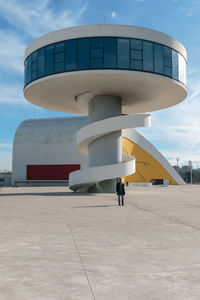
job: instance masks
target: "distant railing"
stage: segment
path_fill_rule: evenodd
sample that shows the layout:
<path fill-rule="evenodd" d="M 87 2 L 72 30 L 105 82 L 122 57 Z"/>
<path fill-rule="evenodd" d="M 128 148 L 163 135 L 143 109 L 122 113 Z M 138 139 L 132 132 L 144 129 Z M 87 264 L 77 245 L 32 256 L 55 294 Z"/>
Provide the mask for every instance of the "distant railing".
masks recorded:
<path fill-rule="evenodd" d="M 69 182 L 68 180 L 15 180 L 13 186 L 15 187 L 28 185 L 35 186 L 52 186 L 50 185 L 55 186 L 68 186 Z"/>

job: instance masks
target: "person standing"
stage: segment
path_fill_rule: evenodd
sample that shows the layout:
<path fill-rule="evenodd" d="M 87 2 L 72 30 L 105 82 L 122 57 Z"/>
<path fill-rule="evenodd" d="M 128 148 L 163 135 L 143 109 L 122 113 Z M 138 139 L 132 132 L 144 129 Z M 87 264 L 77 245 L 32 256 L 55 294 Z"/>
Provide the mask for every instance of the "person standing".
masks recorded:
<path fill-rule="evenodd" d="M 118 197 L 118 204 L 120 207 L 120 197 L 121 199 L 122 205 L 124 205 L 124 198 L 125 192 L 124 185 L 121 178 L 120 179 L 116 186 L 116 190 Z"/>

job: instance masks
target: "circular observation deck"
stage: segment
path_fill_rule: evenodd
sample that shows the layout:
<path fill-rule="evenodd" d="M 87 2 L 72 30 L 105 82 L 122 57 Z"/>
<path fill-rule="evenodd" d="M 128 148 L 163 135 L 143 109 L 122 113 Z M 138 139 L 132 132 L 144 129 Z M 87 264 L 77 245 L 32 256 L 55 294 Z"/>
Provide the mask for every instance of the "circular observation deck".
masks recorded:
<path fill-rule="evenodd" d="M 83 94 L 102 95 L 110 95 L 122 98 L 122 114 L 147 112 L 162 109 L 176 104 L 184 100 L 187 95 L 186 78 L 186 51 L 182 44 L 173 38 L 160 32 L 140 27 L 119 25 L 105 25 L 98 25 L 80 26 L 59 30 L 45 35 L 36 40 L 27 47 L 25 54 L 25 79 L 24 96 L 30 102 L 39 106 L 54 110 L 72 113 L 88 113 L 88 105 L 77 105 L 77 97 Z"/>

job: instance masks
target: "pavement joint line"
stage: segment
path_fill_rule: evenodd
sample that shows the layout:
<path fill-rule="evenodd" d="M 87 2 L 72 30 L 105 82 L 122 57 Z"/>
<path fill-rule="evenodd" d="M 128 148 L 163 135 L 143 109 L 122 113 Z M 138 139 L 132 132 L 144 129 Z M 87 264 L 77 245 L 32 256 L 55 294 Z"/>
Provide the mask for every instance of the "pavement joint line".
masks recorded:
<path fill-rule="evenodd" d="M 73 240 L 75 247 L 77 251 L 77 253 L 79 257 L 79 259 L 80 261 L 84 272 L 89 286 L 91 292 L 94 300 L 96 300 L 96 298 L 91 285 L 90 281 L 88 277 L 87 272 L 85 268 L 84 263 L 83 263 L 81 255 L 76 242 L 75 238 L 73 234 L 73 232 L 69 222 L 67 218 L 67 224 L 71 234 L 71 236 Z"/>
<path fill-rule="evenodd" d="M 142 207 L 134 204 L 131 204 L 129 203 L 130 206 L 135 207 L 140 210 L 146 211 L 157 216 L 164 218 L 170 221 L 172 221 L 179 224 L 183 225 L 187 227 L 192 228 L 198 231 L 200 231 L 200 228 L 197 227 L 190 224 L 184 223 L 184 222 L 179 220 L 172 217 L 168 217 L 158 213 L 154 212 L 147 208 Z"/>

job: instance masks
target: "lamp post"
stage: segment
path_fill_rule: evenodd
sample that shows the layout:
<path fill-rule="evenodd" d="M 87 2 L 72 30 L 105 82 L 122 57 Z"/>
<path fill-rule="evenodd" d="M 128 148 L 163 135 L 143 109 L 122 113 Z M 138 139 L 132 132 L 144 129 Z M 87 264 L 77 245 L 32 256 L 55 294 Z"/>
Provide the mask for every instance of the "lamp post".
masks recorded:
<path fill-rule="evenodd" d="M 188 161 L 189 165 L 190 175 L 190 182 L 192 185 L 192 170 L 193 166 L 192 165 L 192 161 L 190 161 L 192 160 Z"/>
<path fill-rule="evenodd" d="M 178 163 L 179 165 L 179 160 L 181 159 L 177 158 L 176 159 L 177 163 L 177 167 L 179 166 Z"/>

